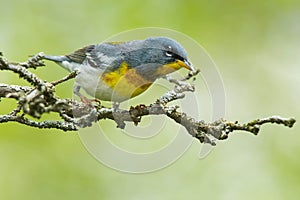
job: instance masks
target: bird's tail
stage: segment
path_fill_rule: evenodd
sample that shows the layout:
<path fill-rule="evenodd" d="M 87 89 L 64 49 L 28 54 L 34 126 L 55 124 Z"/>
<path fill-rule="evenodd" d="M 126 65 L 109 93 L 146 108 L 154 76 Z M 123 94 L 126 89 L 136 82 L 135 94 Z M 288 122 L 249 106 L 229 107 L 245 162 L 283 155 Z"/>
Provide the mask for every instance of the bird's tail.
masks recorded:
<path fill-rule="evenodd" d="M 78 69 L 79 65 L 73 62 L 66 56 L 58 56 L 46 55 L 45 54 L 44 59 L 52 61 L 69 71 L 73 71 L 77 69 Z"/>
<path fill-rule="evenodd" d="M 56 56 L 48 55 L 44 55 L 44 59 L 52 61 L 58 63 L 60 63 L 67 60 L 66 56 Z"/>

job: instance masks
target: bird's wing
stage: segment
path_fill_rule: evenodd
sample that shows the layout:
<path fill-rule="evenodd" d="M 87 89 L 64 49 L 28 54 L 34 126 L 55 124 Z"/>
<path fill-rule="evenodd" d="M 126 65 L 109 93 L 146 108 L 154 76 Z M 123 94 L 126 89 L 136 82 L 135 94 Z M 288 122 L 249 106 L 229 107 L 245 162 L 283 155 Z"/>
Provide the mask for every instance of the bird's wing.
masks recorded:
<path fill-rule="evenodd" d="M 100 43 L 102 44 L 90 45 L 82 48 L 70 54 L 69 54 L 65 56 L 71 60 L 72 61 L 81 64 L 88 64 L 91 66 L 95 68 L 100 68 L 109 70 L 114 70 L 114 68 L 120 64 L 124 58 L 123 54 L 122 53 L 122 49 L 117 45 L 120 43 Z"/>
<path fill-rule="evenodd" d="M 94 45 L 90 45 L 85 47 L 84 47 L 75 51 L 75 52 L 65 55 L 67 58 L 76 63 L 82 64 L 87 57 L 87 52 L 91 51 L 94 47 Z"/>

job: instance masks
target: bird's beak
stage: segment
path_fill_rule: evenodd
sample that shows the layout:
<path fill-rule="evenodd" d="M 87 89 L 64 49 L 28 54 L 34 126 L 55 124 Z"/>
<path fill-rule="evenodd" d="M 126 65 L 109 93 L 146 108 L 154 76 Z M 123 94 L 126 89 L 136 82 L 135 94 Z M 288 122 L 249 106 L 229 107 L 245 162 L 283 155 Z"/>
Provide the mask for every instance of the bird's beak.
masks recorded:
<path fill-rule="evenodd" d="M 182 60 L 184 61 L 180 60 L 176 60 L 176 61 L 180 67 L 183 67 L 191 71 L 195 71 L 194 67 L 193 67 L 192 63 L 187 60 Z"/>

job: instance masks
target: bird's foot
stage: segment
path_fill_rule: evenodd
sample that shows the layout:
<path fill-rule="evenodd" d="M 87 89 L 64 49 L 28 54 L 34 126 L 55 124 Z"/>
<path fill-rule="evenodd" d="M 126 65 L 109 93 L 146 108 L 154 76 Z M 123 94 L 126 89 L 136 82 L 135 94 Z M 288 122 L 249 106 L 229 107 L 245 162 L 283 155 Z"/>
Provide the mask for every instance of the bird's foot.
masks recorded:
<path fill-rule="evenodd" d="M 96 99 L 88 99 L 88 98 L 84 96 L 80 96 L 80 98 L 81 102 L 85 104 L 90 107 L 99 107 L 101 106 L 101 102 L 100 100 L 95 98 Z"/>

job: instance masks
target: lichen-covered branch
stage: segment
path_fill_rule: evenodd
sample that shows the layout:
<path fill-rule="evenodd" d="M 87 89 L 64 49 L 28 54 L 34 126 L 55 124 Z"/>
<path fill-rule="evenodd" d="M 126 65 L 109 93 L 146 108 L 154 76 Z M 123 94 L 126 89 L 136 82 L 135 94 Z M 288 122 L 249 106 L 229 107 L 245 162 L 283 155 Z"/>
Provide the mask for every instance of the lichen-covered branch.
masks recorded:
<path fill-rule="evenodd" d="M 131 106 L 129 110 L 105 107 L 100 104 L 88 104 L 72 99 L 62 99 L 56 96 L 54 91 L 56 86 L 75 77 L 78 73 L 76 71 L 61 79 L 53 82 L 44 81 L 28 70 L 30 68 L 34 69 L 45 65 L 42 61 L 44 54 L 40 53 L 30 58 L 27 62 L 19 63 L 10 63 L 0 54 L 0 70 L 7 70 L 16 73 L 33 86 L 25 86 L 9 85 L 4 83 L 0 83 L 0 98 L 11 98 L 17 101 L 17 107 L 9 113 L 5 115 L 0 115 L 0 123 L 15 122 L 34 127 L 41 128 L 53 128 L 65 131 L 72 131 L 92 125 L 94 122 L 105 119 L 115 120 L 118 128 L 125 128 L 127 122 L 131 122 L 138 125 L 142 117 L 149 115 L 162 115 L 168 117 L 178 124 L 184 127 L 190 135 L 196 138 L 202 143 L 208 143 L 215 146 L 215 140 L 222 140 L 227 139 L 229 134 L 234 131 L 245 131 L 257 135 L 261 126 L 267 123 L 272 123 L 281 124 L 288 127 L 292 127 L 296 121 L 294 118 L 283 118 L 279 116 L 274 116 L 256 120 L 243 124 L 236 121 L 233 122 L 222 119 L 209 123 L 192 118 L 186 113 L 178 111 L 180 106 L 169 106 L 168 104 L 173 101 L 184 98 L 186 92 L 194 92 L 195 86 L 188 81 L 200 72 L 198 71 L 191 72 L 181 80 L 177 80 L 167 76 L 166 79 L 175 85 L 173 89 L 167 92 L 153 103 L 149 105 L 142 104 L 135 106 Z M 38 119 L 45 113 L 54 112 L 59 114 L 62 120 L 53 120 L 39 121 Z M 38 120 L 29 119 L 30 116 Z"/>

